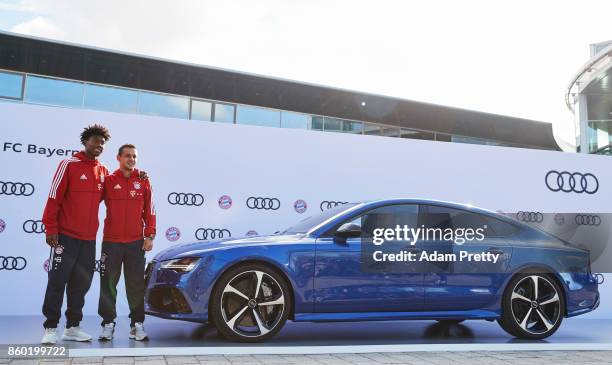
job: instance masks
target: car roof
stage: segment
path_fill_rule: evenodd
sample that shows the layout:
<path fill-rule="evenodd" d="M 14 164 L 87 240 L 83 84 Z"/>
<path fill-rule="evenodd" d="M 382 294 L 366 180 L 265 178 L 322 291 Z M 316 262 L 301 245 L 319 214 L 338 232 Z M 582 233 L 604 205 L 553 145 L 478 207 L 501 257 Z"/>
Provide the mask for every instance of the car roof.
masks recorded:
<path fill-rule="evenodd" d="M 525 229 L 531 229 L 531 227 L 513 218 L 494 211 L 476 207 L 470 204 L 460 203 L 441 200 L 418 198 L 395 198 L 393 199 L 385 199 L 355 202 L 353 203 L 358 205 L 354 211 L 355 212 L 361 212 L 381 206 L 400 204 L 412 204 L 435 205 L 464 210 L 476 213 L 487 215 Z M 329 219 L 309 232 L 321 232 L 328 228 L 329 228 L 329 223 L 337 218 L 337 216 Z M 346 213 L 339 213 L 339 215 L 343 215 Z"/>

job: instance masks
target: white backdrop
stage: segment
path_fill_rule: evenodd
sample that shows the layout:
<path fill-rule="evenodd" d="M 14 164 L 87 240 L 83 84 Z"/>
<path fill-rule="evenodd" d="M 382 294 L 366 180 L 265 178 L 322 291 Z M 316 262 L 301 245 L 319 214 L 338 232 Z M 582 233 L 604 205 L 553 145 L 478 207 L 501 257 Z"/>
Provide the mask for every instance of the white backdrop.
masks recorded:
<path fill-rule="evenodd" d="M 116 168 L 115 152 L 122 143 L 135 143 L 139 152 L 139 167 L 148 172 L 153 185 L 158 218 L 158 233 L 153 252 L 146 254 L 149 260 L 158 251 L 177 243 L 194 241 L 196 228 L 228 229 L 235 238 L 253 230 L 261 234 L 272 233 L 320 211 L 321 201 L 357 201 L 397 197 L 426 198 L 454 201 L 506 212 L 526 211 L 557 212 L 612 213 L 612 161 L 611 157 L 509 148 L 272 128 L 219 124 L 166 118 L 8 103 L 0 103 L 0 182 L 31 183 L 35 191 L 29 196 L 0 193 L 0 241 L 0 256 L 20 256 L 28 261 L 24 270 L 0 270 L 0 283 L 3 295 L 0 301 L 0 315 L 40 314 L 46 281 L 44 265 L 49 253 L 43 234 L 24 232 L 24 221 L 40 220 L 54 171 L 64 156 L 28 153 L 28 144 L 38 148 L 80 150 L 79 134 L 88 124 L 101 123 L 110 129 L 112 136 L 101 159 L 113 172 Z M 597 177 L 600 187 L 595 194 L 554 192 L 545 187 L 544 178 L 549 170 L 591 173 Z M 199 206 L 169 205 L 167 199 L 171 192 L 201 194 L 205 202 Z M 602 306 L 589 317 L 612 318 L 612 290 L 609 281 L 602 288 Z M 245 201 L 252 196 L 279 199 L 279 210 L 249 209 Z M 86 299 L 85 314 L 96 314 L 99 286 L 97 273 Z M 128 313 L 122 285 L 117 307 L 120 315 Z M 171 243 L 165 233 L 171 226 L 180 230 L 180 239 Z M 221 209 L 217 200 L 224 195 L 232 198 L 230 209 Z M 298 213 L 294 207 L 296 200 L 304 200 L 308 206 L 304 213 Z M 98 256 L 105 208 L 101 205 Z"/>

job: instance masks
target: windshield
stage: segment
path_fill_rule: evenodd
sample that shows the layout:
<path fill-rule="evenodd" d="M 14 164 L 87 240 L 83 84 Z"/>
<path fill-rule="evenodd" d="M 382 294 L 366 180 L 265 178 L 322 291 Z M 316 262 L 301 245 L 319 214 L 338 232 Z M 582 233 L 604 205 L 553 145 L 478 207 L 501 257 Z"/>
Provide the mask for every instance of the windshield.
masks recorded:
<path fill-rule="evenodd" d="M 357 205 L 357 203 L 349 203 L 340 205 L 304 219 L 283 231 L 282 234 L 288 234 L 305 233 L 330 218 L 337 214 L 349 209 Z"/>

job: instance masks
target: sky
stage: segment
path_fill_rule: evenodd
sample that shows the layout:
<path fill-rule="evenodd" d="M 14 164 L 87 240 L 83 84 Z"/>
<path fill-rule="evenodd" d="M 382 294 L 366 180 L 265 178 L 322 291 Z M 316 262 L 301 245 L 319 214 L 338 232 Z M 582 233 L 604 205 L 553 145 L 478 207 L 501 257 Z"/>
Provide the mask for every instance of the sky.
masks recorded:
<path fill-rule="evenodd" d="M 182 61 L 450 106 L 531 119 L 551 123 L 557 139 L 575 144 L 573 115 L 565 105 L 564 95 L 572 78 L 589 58 L 589 44 L 612 39 L 609 17 L 612 12 L 612 2 L 591 0 L 571 1 L 498 0 L 494 1 L 324 0 L 193 1 L 133 0 L 128 1 L 0 0 L 0 30 Z"/>

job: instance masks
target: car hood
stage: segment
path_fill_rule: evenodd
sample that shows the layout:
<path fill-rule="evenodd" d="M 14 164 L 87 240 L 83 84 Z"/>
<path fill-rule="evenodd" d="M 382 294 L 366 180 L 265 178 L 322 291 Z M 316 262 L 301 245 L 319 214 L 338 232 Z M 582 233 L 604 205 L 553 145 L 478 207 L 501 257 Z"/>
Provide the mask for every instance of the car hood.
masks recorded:
<path fill-rule="evenodd" d="M 176 258 L 192 256 L 199 256 L 212 251 L 216 251 L 256 245 L 277 244 L 289 244 L 300 241 L 308 235 L 302 234 L 293 234 L 291 235 L 275 235 L 234 238 L 185 243 L 172 246 L 160 252 L 155 256 L 154 260 L 158 261 L 162 261 Z"/>

